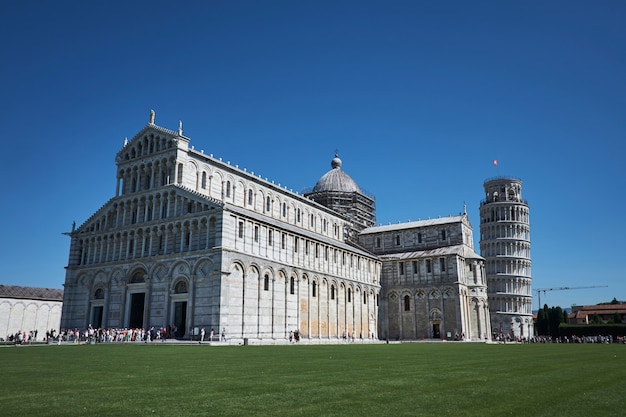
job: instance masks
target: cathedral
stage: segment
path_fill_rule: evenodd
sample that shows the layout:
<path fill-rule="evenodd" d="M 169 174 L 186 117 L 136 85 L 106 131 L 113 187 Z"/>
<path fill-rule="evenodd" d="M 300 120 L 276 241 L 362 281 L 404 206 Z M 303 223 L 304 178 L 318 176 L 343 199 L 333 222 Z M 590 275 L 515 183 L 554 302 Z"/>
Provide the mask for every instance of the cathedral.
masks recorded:
<path fill-rule="evenodd" d="M 170 130 L 156 125 L 153 111 L 147 125 L 121 148 L 116 157 L 116 194 L 80 226 L 67 233 L 71 239 L 65 282 L 61 325 L 62 329 L 95 327 L 112 328 L 169 328 L 176 339 L 193 339 L 203 329 L 224 332 L 232 343 L 285 343 L 295 331 L 307 343 L 334 343 L 347 337 L 364 341 L 440 339 L 482 341 L 492 337 L 485 259 L 475 252 L 471 225 L 466 214 L 376 227 L 375 198 L 366 192 L 342 169 L 342 160 L 335 154 L 329 171 L 309 190 L 299 193 L 193 148 L 181 128 Z"/>

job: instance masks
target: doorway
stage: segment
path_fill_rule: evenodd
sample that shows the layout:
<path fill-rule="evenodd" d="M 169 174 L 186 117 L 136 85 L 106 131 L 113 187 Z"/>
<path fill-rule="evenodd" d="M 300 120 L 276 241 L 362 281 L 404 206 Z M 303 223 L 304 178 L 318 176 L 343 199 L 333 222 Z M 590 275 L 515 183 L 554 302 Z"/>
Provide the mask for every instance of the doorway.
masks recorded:
<path fill-rule="evenodd" d="M 142 328 L 143 326 L 144 311 L 145 299 L 145 293 L 132 293 L 131 296 L 131 300 L 129 322 L 129 328 Z"/>
<path fill-rule="evenodd" d="M 433 336 L 431 336 L 435 339 L 439 339 L 440 337 L 440 324 L 438 323 L 433 323 L 432 326 L 432 332 Z"/>
<path fill-rule="evenodd" d="M 186 300 L 181 302 L 174 302 L 174 324 L 176 327 L 176 331 L 173 337 L 179 338 L 183 338 L 186 333 L 186 324 L 187 304 Z"/>
<path fill-rule="evenodd" d="M 102 327 L 103 310 L 103 306 L 94 306 L 92 310 L 92 318 L 91 323 L 90 323 L 93 328 L 97 329 Z"/>

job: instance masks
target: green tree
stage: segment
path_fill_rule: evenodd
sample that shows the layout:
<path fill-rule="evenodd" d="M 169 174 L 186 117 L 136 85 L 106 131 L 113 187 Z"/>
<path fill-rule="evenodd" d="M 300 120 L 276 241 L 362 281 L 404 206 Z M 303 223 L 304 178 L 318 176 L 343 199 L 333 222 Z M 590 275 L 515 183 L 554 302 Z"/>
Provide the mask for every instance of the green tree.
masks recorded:
<path fill-rule="evenodd" d="M 622 323 L 622 317 L 619 313 L 615 312 L 612 319 L 613 321 L 613 323 L 620 324 Z"/>
<path fill-rule="evenodd" d="M 559 337 L 559 326 L 563 319 L 563 312 L 562 307 L 558 306 L 550 309 L 549 312 L 549 334 L 553 337 Z"/>
<path fill-rule="evenodd" d="M 546 313 L 544 309 L 539 309 L 537 313 L 536 328 L 536 334 L 539 335 L 545 335 L 549 334 L 549 327 Z"/>

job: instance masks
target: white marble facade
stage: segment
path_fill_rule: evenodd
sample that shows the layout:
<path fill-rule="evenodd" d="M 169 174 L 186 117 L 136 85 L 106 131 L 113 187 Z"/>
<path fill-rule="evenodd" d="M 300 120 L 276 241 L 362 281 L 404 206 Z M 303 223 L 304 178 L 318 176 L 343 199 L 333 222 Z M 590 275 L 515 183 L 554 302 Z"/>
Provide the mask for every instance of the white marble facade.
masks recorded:
<path fill-rule="evenodd" d="M 377 299 L 380 288 L 381 261 L 375 256 L 344 241 L 349 225 L 335 212 L 283 187 L 191 147 L 181 128 L 176 132 L 155 125 L 153 114 L 149 123 L 118 152 L 117 159 L 117 193 L 82 225 L 70 232 L 71 242 L 64 292 L 62 328 L 109 327 L 125 328 L 176 327 L 176 337 L 189 338 L 203 328 L 220 333 L 224 328 L 228 340 L 259 342 L 285 341 L 291 331 L 298 330 L 303 338 L 322 342 L 337 339 L 346 333 L 365 338 L 377 337 L 378 317 Z"/>
<path fill-rule="evenodd" d="M 466 215 L 435 220 L 365 228 L 351 223 L 349 218 L 281 185 L 194 149 L 180 127 L 176 132 L 155 125 L 153 112 L 148 124 L 117 153 L 117 193 L 82 225 L 68 233 L 72 240 L 64 290 L 62 328 L 108 327 L 121 328 L 176 327 L 176 337 L 187 339 L 197 334 L 200 328 L 220 334 L 224 329 L 228 340 L 237 342 L 282 343 L 297 330 L 305 341 L 321 343 L 337 341 L 349 335 L 357 339 L 425 339 L 455 337 L 466 340 L 482 340 L 491 332 L 483 259 L 473 251 L 472 229 Z M 368 214 L 375 218 L 373 197 L 369 197 Z"/>
<path fill-rule="evenodd" d="M 381 281 L 379 334 L 381 338 L 393 340 L 414 340 L 437 339 L 484 341 L 490 337 L 490 318 L 487 300 L 487 285 L 483 258 L 474 251 L 471 225 L 466 214 L 455 216 L 374 227 L 363 230 L 359 236 L 361 244 L 380 258 L 383 264 Z"/>
<path fill-rule="evenodd" d="M 25 333 L 27 337 L 24 343 L 32 333 L 33 341 L 45 341 L 46 332 L 54 330 L 57 335 L 60 328 L 63 290 L 27 287 L 0 285 L 0 292 L 0 334 L 0 339 L 8 340 L 18 333 Z"/>
<path fill-rule="evenodd" d="M 510 338 L 520 340 L 534 337 L 534 327 L 532 307 L 532 287 L 530 243 L 530 217 L 529 206 L 526 200 L 522 198 L 522 180 L 511 177 L 495 177 L 484 182 L 485 197 L 480 206 L 480 250 L 485 259 L 489 293 L 489 300 L 494 337 Z"/>

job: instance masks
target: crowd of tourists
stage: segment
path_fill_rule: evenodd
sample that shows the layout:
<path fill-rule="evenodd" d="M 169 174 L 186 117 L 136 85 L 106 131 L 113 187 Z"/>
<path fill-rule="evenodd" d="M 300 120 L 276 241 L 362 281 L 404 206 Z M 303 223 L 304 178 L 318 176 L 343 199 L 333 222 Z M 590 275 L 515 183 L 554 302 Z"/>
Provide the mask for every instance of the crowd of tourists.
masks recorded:
<path fill-rule="evenodd" d="M 7 335 L 7 341 L 16 344 L 16 345 L 29 344 L 37 340 L 38 330 L 33 330 L 28 332 L 24 332 L 20 330 L 14 334 Z M 1 342 L 5 340 L 0 339 Z"/>
<path fill-rule="evenodd" d="M 531 343 L 587 343 L 608 344 L 615 343 L 626 344 L 626 336 L 620 336 L 614 337 L 611 335 L 579 336 L 573 335 L 571 336 L 554 337 L 548 336 L 539 336 L 531 338 Z"/>
<path fill-rule="evenodd" d="M 72 329 L 63 330 L 57 335 L 51 335 L 47 342 L 53 341 L 59 344 L 64 343 L 108 343 L 119 342 L 124 343 L 141 342 L 164 341 L 171 338 L 175 338 L 176 334 L 174 330 L 171 326 L 158 328 L 152 327 L 150 329 L 138 328 L 94 328 L 90 326 L 86 330 Z"/>
<path fill-rule="evenodd" d="M 110 343 L 117 342 L 122 343 L 164 341 L 168 339 L 174 339 L 178 337 L 178 329 L 173 325 L 165 327 L 145 329 L 141 328 L 108 328 L 94 328 L 90 326 L 86 330 L 72 329 L 63 330 L 57 334 L 55 330 L 46 331 L 44 342 L 49 343 Z M 599 335 L 593 336 L 564 336 L 560 337 L 542 336 L 536 336 L 529 338 L 500 333 L 493 335 L 493 341 L 501 343 L 585 343 L 608 344 L 615 343 L 626 344 L 626 336 Z M 7 335 L 6 341 L 11 342 L 17 345 L 30 344 L 37 341 L 38 331 L 34 330 L 29 332 L 19 331 L 14 334 Z M 210 336 L 205 339 L 205 332 L 202 328 L 200 341 L 215 341 L 219 340 L 227 341 L 224 328 L 220 336 L 211 328 Z M 289 332 L 289 342 L 299 342 L 300 336 L 299 330 Z M 354 341 L 354 335 L 344 332 L 342 336 L 344 341 Z"/>
<path fill-rule="evenodd" d="M 535 336 L 530 338 L 518 337 L 508 334 L 494 334 L 493 339 L 494 341 L 502 343 L 593 343 L 606 344 L 615 343 L 626 344 L 626 336 L 620 336 L 614 337 L 610 335 L 580 336 L 573 335 L 568 337 L 568 336 L 555 337 L 549 336 Z"/>

